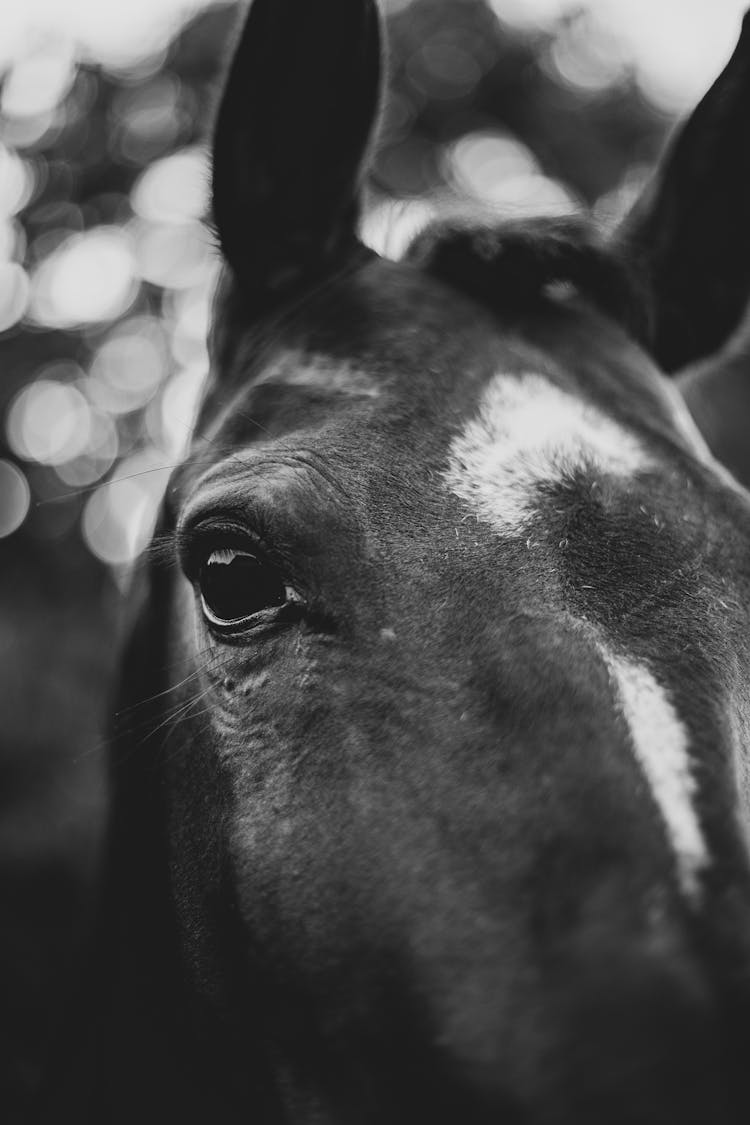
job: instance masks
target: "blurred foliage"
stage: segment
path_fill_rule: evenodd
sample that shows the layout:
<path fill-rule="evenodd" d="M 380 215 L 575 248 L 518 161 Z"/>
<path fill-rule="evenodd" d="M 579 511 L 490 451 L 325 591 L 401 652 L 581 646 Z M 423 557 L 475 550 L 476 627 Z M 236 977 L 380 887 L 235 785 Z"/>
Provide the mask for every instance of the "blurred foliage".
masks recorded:
<path fill-rule="evenodd" d="M 178 33 L 168 50 L 115 70 L 77 60 L 69 45 L 47 43 L 7 73 L 0 103 L 0 354 L 1 456 L 15 467 L 1 466 L 0 534 L 43 542 L 83 536 L 89 551 L 117 567 L 143 546 L 165 477 L 156 467 L 175 461 L 189 428 L 193 400 L 206 366 L 203 337 L 216 266 L 208 234 L 199 223 L 207 201 L 207 145 L 217 68 L 236 13 L 232 4 L 208 8 Z M 504 24 L 484 0 L 398 0 L 389 4 L 390 92 L 372 181 L 374 212 L 367 234 L 383 242 L 382 219 L 392 216 L 386 200 L 467 199 L 514 211 L 562 209 L 610 200 L 634 167 L 650 164 L 663 136 L 666 121 L 646 102 L 630 70 L 581 11 L 544 30 L 523 31 Z M 117 478 L 131 477 L 130 487 L 97 486 L 118 463 Z"/>
<path fill-rule="evenodd" d="M 0 883 L 9 912 L 0 929 L 1 990 L 7 998 L 0 1033 L 0 1098 L 9 1121 L 39 1077 L 45 1044 L 79 934 L 102 817 L 102 719 L 116 653 L 117 603 L 111 581 L 144 544 L 171 464 L 180 456 L 207 361 L 204 339 L 217 262 L 202 219 L 208 198 L 208 140 L 218 69 L 236 14 L 235 5 L 216 3 L 176 31 L 172 44 L 113 68 L 79 56 L 70 44 L 44 40 L 10 66 L 0 92 L 0 644 L 7 673 L 0 681 L 0 707 L 7 718 L 0 743 Z M 397 249 L 399 234 L 439 200 L 489 205 L 515 214 L 590 204 L 604 220 L 616 214 L 662 142 L 668 121 L 646 100 L 629 65 L 581 12 L 540 30 L 502 23 L 502 0 L 392 0 L 388 6 L 390 91 L 370 187 L 366 235 L 375 244 Z"/>
<path fill-rule="evenodd" d="M 182 32 L 164 57 L 146 58 L 117 74 L 71 59 L 68 81 L 58 87 L 59 103 L 39 108 L 39 86 L 52 79 L 42 74 L 30 106 L 10 98 L 15 114 L 0 116 L 0 141 L 8 197 L 17 179 L 16 201 L 23 204 L 7 222 L 7 263 L 0 303 L 2 378 L 0 385 L 0 415 L 4 420 L 2 454 L 22 470 L 30 484 L 31 508 L 14 538 L 58 542 L 83 536 L 88 547 L 105 562 L 121 564 L 134 552 L 133 520 L 145 520 L 144 506 L 152 510 L 166 474 L 148 471 L 172 461 L 181 435 L 177 421 L 169 433 L 155 399 L 178 373 L 191 372 L 197 384 L 204 362 L 205 309 L 212 276 L 210 237 L 198 221 L 205 208 L 207 114 L 217 67 L 234 13 L 226 6 L 209 10 Z M 95 484 L 110 473 L 116 462 L 119 474 L 140 473 L 143 487 L 96 491 Z M 46 65 L 52 73 L 62 64 L 52 48 L 46 47 Z M 13 513 L 0 510 L 0 519 L 11 525 Z"/>

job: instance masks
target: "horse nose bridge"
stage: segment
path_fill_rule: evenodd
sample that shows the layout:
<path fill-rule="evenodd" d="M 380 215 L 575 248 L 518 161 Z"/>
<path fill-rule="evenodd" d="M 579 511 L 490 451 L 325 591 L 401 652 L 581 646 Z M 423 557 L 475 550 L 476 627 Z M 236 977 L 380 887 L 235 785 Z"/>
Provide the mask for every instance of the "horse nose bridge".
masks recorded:
<path fill-rule="evenodd" d="M 401 811 L 386 862 L 405 909 L 404 943 L 413 951 L 410 975 L 433 1023 L 432 1039 L 475 1096 L 499 1107 L 510 1088 L 529 1108 L 528 1122 L 620 1122 L 624 1125 L 734 1121 L 722 1090 L 726 1079 L 720 1036 L 722 1020 L 707 959 L 693 948 L 696 904 L 684 890 L 672 841 L 634 752 L 630 731 L 615 709 L 608 670 L 584 646 L 566 660 L 548 649 L 543 678 L 529 664 L 529 647 L 517 640 L 477 663 L 430 659 L 441 688 L 417 720 L 410 700 L 410 728 L 396 766 L 398 793 L 388 785 L 389 803 Z M 418 677 L 420 665 L 410 645 L 397 646 L 398 652 Z M 537 1086 L 546 1090 L 543 1108 L 534 1098 Z M 456 682 L 453 691 L 445 691 L 450 667 Z M 572 724 L 570 699 L 579 707 Z"/>
<path fill-rule="evenodd" d="M 655 889 L 686 902 L 699 899 L 702 868 L 680 852 L 682 838 L 673 830 L 634 746 L 633 733 L 618 707 L 609 671 L 592 646 L 534 642 L 508 628 L 490 653 L 486 639 L 473 651 L 458 651 L 383 629 L 382 702 L 391 709 L 385 735 L 397 760 L 401 800 L 411 802 L 403 817 L 433 820 L 435 853 L 449 865 L 470 855 L 476 878 L 494 888 L 498 870 L 523 885 L 526 900 L 551 929 L 565 925 L 600 888 L 614 887 L 626 902 L 636 893 L 645 901 Z M 700 829 L 697 811 L 685 798 L 686 809 Z M 708 863 L 708 853 L 702 848 L 699 861 Z"/>
<path fill-rule="evenodd" d="M 497 825 L 525 840 L 547 839 L 557 849 L 568 838 L 581 855 L 596 848 L 597 840 L 617 839 L 637 856 L 658 840 L 669 844 L 658 807 L 634 745 L 634 738 L 608 668 L 594 644 L 544 628 L 536 619 L 531 628 L 519 617 L 482 623 L 481 630 L 460 620 L 458 630 L 469 629 L 469 638 L 445 629 L 444 623 L 409 633 L 403 629 L 382 628 L 377 663 L 365 665 L 369 698 L 380 696 L 390 709 L 389 736 L 396 737 L 405 759 L 422 775 L 421 792 L 434 783 L 448 821 L 455 816 L 460 829 L 468 801 L 476 824 L 485 824 L 486 838 L 492 840 Z"/>

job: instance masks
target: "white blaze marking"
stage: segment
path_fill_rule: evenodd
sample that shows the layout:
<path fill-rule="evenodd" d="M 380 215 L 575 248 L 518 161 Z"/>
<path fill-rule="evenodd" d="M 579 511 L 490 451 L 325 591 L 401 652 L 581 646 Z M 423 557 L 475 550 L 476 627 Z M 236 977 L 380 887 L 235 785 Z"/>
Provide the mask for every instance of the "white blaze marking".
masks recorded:
<path fill-rule="evenodd" d="M 592 405 L 558 387 L 539 374 L 527 373 L 518 375 L 499 374 L 488 384 L 477 415 L 452 442 L 445 478 L 450 489 L 505 538 L 525 532 L 540 500 L 540 487 L 559 482 L 578 470 L 627 478 L 654 465 L 638 438 Z M 645 667 L 599 646 L 617 691 L 637 759 L 659 810 L 674 854 L 679 884 L 684 894 L 695 903 L 700 893 L 700 874 L 709 862 L 708 849 L 694 803 L 697 787 L 690 761 L 687 732 L 665 691 Z M 701 443 L 676 404 L 672 404 L 674 421 L 697 454 L 702 454 Z"/>
<path fill-rule="evenodd" d="M 659 808 L 675 855 L 680 886 L 687 897 L 695 901 L 700 893 L 699 878 L 709 859 L 707 846 L 694 803 L 697 786 L 692 770 L 688 747 L 687 733 L 667 695 L 649 671 L 641 665 L 613 654 L 600 645 L 600 650 L 617 689 L 623 714 L 629 728 L 635 753 Z"/>
<path fill-rule="evenodd" d="M 538 504 L 540 486 L 559 482 L 577 470 L 628 477 L 650 466 L 650 460 L 637 438 L 589 403 L 561 389 L 539 374 L 526 373 L 517 375 L 496 375 L 488 385 L 477 415 L 451 444 L 449 465 L 444 476 L 450 489 L 473 508 L 476 514 L 506 537 L 524 532 Z"/>

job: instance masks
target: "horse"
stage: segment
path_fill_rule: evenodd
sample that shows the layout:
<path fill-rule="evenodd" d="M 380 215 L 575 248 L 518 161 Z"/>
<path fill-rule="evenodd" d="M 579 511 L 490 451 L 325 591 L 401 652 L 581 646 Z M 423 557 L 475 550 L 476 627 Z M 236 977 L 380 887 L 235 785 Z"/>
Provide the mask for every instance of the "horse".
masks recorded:
<path fill-rule="evenodd" d="M 523 220 L 448 215 L 428 223 L 397 262 L 380 257 L 359 239 L 361 185 L 369 163 L 382 95 L 381 20 L 374 0 L 254 0 L 233 51 L 218 109 L 213 146 L 212 214 L 224 265 L 210 329 L 211 371 L 189 451 L 168 487 L 149 563 L 132 589 L 132 629 L 122 667 L 111 770 L 112 811 L 97 944 L 82 1022 L 84 1069 L 64 1068 L 77 1122 L 257 1122 L 261 1125 L 600 1125 L 738 1125 L 750 1116 L 746 1063 L 750 1041 L 750 493 L 720 462 L 720 429 L 711 429 L 711 450 L 678 391 L 679 372 L 722 355 L 743 317 L 750 290 L 750 171 L 745 129 L 750 103 L 750 22 L 724 72 L 679 132 L 647 190 L 616 231 L 597 233 L 587 218 Z"/>

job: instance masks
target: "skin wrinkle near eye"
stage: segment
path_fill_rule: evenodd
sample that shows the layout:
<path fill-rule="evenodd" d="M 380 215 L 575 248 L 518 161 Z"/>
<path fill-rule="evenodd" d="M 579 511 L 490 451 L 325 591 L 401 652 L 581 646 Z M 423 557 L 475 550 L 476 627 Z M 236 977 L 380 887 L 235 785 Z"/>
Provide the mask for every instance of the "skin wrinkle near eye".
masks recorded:
<path fill-rule="evenodd" d="M 338 477 L 315 451 L 296 448 L 285 450 L 278 448 L 272 454 L 267 450 L 250 449 L 241 451 L 229 458 L 225 458 L 202 473 L 191 487 L 191 496 L 185 505 L 179 519 L 176 535 L 178 539 L 189 529 L 217 512 L 242 513 L 242 505 L 236 502 L 235 494 L 240 500 L 245 497 L 250 474 L 276 468 L 297 470 L 314 473 L 343 500 L 351 507 L 352 501 L 346 489 Z"/>
<path fill-rule="evenodd" d="M 598 472 L 628 478 L 651 467 L 651 461 L 639 440 L 593 406 L 553 385 L 548 379 L 532 372 L 518 375 L 496 374 L 485 391 L 477 415 L 451 443 L 448 468 L 443 475 L 450 490 L 473 509 L 477 517 L 492 525 L 504 538 L 525 533 L 537 507 L 540 486 L 558 483 L 576 471 Z"/>
<path fill-rule="evenodd" d="M 358 397 L 374 399 L 380 397 L 380 389 L 363 368 L 331 359 L 328 355 L 296 351 L 287 351 L 282 358 L 254 376 L 252 386 L 257 387 L 271 384 L 299 389 L 309 388 L 354 398 Z M 209 442 L 216 439 L 226 425 L 242 408 L 247 398 L 248 386 L 243 383 L 218 414 L 201 439 Z"/>
<path fill-rule="evenodd" d="M 296 352 L 286 355 L 280 363 L 267 369 L 254 380 L 254 385 L 275 384 L 298 388 L 312 388 L 353 397 L 360 396 L 375 398 L 380 397 L 380 389 L 363 369 L 348 363 L 336 362 L 324 355 Z"/>

